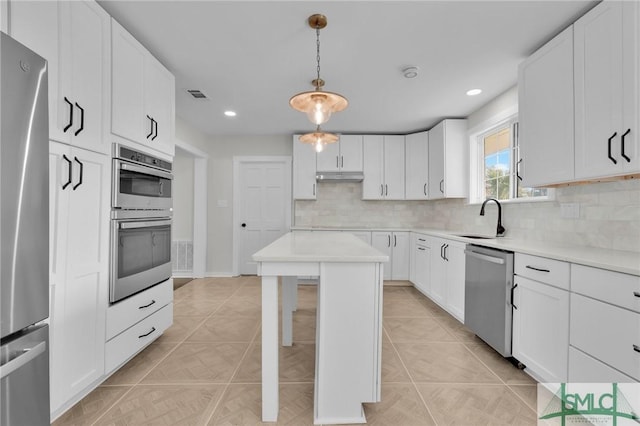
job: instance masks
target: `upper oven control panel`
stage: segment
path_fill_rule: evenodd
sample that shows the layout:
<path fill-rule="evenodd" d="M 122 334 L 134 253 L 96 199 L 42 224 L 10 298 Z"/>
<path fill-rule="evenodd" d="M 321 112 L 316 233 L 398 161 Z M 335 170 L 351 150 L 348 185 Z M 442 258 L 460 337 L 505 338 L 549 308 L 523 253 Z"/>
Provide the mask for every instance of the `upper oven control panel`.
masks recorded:
<path fill-rule="evenodd" d="M 119 145 L 115 145 L 116 151 L 114 157 L 153 167 L 159 168 L 166 171 L 171 172 L 172 168 L 171 162 L 166 161 L 150 155 L 136 151 L 126 147 Z"/>

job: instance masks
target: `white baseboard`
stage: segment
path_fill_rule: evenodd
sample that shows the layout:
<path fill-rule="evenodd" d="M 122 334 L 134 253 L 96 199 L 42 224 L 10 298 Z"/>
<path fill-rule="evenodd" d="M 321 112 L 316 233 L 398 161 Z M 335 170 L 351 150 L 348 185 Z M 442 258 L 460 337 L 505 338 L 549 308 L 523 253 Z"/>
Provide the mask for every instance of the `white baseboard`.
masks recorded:
<path fill-rule="evenodd" d="M 205 274 L 206 279 L 207 278 L 222 277 L 231 277 L 238 276 L 230 272 L 214 272 L 208 271 Z"/>
<path fill-rule="evenodd" d="M 172 274 L 172 278 L 193 278 L 193 272 L 191 271 L 181 271 L 179 272 L 173 272 Z"/>

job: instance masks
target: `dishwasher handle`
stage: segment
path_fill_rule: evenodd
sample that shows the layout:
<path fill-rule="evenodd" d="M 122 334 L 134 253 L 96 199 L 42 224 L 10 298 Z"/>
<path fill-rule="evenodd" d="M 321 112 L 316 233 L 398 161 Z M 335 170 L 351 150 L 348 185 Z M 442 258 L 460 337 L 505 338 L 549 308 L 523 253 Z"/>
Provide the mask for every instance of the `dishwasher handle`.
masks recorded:
<path fill-rule="evenodd" d="M 465 250 L 465 254 L 468 256 L 478 258 L 478 259 L 501 265 L 505 264 L 505 259 L 499 257 L 495 257 L 479 253 L 469 250 Z"/>

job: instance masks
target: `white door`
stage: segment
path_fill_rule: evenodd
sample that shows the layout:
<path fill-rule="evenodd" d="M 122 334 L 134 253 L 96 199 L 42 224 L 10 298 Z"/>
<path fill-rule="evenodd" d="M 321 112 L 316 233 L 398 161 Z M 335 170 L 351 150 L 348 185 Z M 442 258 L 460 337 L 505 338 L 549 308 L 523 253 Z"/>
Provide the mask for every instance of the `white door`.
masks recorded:
<path fill-rule="evenodd" d="M 252 259 L 252 255 L 290 230 L 291 204 L 291 161 L 288 157 L 279 159 L 249 160 L 237 160 L 234 166 L 238 168 L 236 185 L 238 189 L 236 193 L 238 210 L 234 218 L 234 223 L 238 228 L 239 235 L 238 242 L 238 274 L 257 274 L 256 264 Z"/>

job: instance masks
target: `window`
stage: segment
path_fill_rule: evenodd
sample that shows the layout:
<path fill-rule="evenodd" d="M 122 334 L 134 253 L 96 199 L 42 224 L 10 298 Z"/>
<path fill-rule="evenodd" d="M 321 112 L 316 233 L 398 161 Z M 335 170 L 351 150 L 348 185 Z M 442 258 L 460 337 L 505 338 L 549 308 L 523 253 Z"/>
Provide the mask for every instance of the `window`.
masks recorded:
<path fill-rule="evenodd" d="M 518 126 L 517 117 L 514 116 L 477 135 L 473 144 L 471 152 L 476 153 L 477 165 L 471 168 L 476 170 L 475 176 L 476 186 L 476 192 L 472 191 L 471 201 L 480 202 L 488 198 L 495 198 L 501 201 L 528 198 L 547 199 L 549 191 L 545 188 L 526 188 L 521 185 L 521 179 L 518 175 L 519 158 L 518 151 Z"/>

